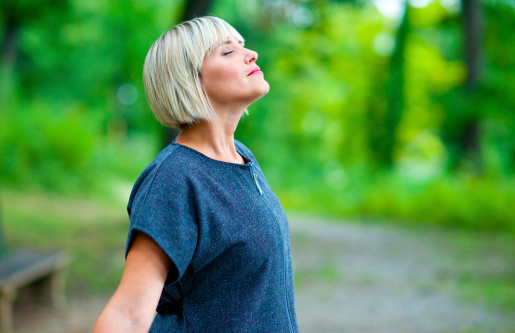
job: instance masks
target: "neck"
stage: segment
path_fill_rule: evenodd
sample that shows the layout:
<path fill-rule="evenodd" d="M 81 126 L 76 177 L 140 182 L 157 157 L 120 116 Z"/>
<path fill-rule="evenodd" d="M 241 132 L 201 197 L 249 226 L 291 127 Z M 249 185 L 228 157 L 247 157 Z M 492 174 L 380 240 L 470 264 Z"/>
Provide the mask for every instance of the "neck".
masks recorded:
<path fill-rule="evenodd" d="M 213 159 L 231 163 L 244 164 L 242 157 L 236 151 L 234 141 L 234 134 L 243 111 L 237 113 L 217 112 L 218 117 L 210 121 L 203 121 L 184 128 L 175 141 L 180 144 L 190 147 Z"/>

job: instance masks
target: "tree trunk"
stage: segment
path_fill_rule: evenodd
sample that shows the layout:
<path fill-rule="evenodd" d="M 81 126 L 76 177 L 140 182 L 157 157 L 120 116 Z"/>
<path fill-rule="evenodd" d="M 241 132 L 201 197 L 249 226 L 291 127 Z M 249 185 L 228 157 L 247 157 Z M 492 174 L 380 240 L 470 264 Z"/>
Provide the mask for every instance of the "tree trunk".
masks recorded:
<path fill-rule="evenodd" d="M 386 119 L 387 132 L 386 135 L 385 150 L 383 160 L 383 164 L 388 167 L 393 166 L 393 158 L 396 139 L 397 128 L 401 117 L 404 104 L 404 92 L 405 50 L 406 42 L 409 31 L 409 4 L 406 0 L 406 5 L 405 12 L 397 32 L 395 50 L 391 58 L 390 67 L 389 98 Z"/>
<path fill-rule="evenodd" d="M 6 26 L 4 40 L 2 45 L 1 58 L 1 66 L 8 70 L 12 70 L 12 68 L 16 62 L 17 55 L 16 48 L 16 42 L 18 31 L 18 24 L 13 16 L 7 16 Z"/>
<path fill-rule="evenodd" d="M 198 17 L 207 15 L 213 1 L 211 0 L 188 0 L 185 9 L 183 13 L 182 20 L 184 21 L 192 19 L 196 17 Z"/>
<path fill-rule="evenodd" d="M 474 94 L 477 89 L 482 70 L 482 54 L 481 50 L 482 30 L 482 15 L 479 0 L 463 0 L 464 12 L 465 48 L 465 56 L 468 73 L 465 88 L 470 96 Z M 483 165 L 481 157 L 481 150 L 480 141 L 481 137 L 480 128 L 480 111 L 472 109 L 470 112 L 470 118 L 465 125 L 461 137 L 461 145 L 465 153 L 465 156 L 470 158 L 473 164 L 476 173 L 479 175 L 483 174 Z"/>
<path fill-rule="evenodd" d="M 4 16 L 5 18 L 5 24 L 3 40 L 1 47 L 0 62 L 0 99 L 4 105 L 11 105 L 11 99 L 16 88 L 16 83 L 17 79 L 15 71 L 18 58 L 17 40 L 18 38 L 20 23 L 18 19 L 14 16 L 12 12 L 7 11 Z"/>

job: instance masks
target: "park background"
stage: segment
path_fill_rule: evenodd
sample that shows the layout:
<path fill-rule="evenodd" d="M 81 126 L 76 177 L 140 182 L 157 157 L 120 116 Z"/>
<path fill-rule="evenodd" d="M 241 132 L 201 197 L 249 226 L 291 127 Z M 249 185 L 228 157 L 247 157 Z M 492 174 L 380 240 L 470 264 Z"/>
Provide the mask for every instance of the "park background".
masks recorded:
<path fill-rule="evenodd" d="M 474 0 L 346 1 L 312 0 L 112 1 L 40 0 L 0 1 L 1 62 L 0 67 L 0 208 L 5 238 L 9 247 L 68 248 L 72 257 L 67 287 L 70 293 L 111 293 L 123 271 L 123 247 L 127 230 L 125 207 L 133 181 L 174 135 L 155 120 L 147 103 L 141 77 L 143 61 L 150 46 L 162 33 L 185 18 L 208 13 L 227 20 L 246 38 L 246 47 L 258 51 L 258 63 L 271 87 L 270 93 L 251 106 L 238 127 L 236 138 L 250 147 L 288 213 L 358 220 L 362 223 L 392 223 L 412 228 L 434 227 L 467 233 L 466 244 L 471 247 L 485 235 L 502 235 L 499 252 L 513 253 L 515 234 L 515 79 L 515 3 L 510 0 Z M 504 311 L 515 310 L 515 259 L 506 269 L 487 276 L 466 278 L 480 297 L 491 300 Z"/>

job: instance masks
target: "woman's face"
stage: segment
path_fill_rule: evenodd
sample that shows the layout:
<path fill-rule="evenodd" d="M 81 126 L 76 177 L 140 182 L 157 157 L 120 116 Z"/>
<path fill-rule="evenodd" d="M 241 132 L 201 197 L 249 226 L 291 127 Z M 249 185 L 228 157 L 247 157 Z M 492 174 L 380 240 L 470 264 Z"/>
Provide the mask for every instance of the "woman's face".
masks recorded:
<path fill-rule="evenodd" d="M 257 53 L 245 48 L 238 42 L 236 38 L 230 38 L 222 45 L 214 49 L 205 57 L 201 73 L 201 81 L 209 98 L 211 103 L 215 109 L 220 108 L 231 107 L 245 108 L 253 102 L 268 93 L 269 89 L 269 85 L 264 79 L 263 74 L 256 65 Z"/>

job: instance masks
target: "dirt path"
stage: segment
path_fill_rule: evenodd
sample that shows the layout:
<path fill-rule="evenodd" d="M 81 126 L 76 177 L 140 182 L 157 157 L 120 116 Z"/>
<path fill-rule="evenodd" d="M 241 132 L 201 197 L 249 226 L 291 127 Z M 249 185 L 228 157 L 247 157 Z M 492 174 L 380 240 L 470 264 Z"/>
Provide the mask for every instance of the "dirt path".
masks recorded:
<path fill-rule="evenodd" d="M 465 269 L 470 273 L 498 269 L 504 264 L 494 261 L 463 254 L 451 242 L 452 238 L 436 233 L 421 233 L 383 224 L 379 225 L 348 223 L 336 223 L 309 218 L 291 217 L 292 249 L 296 282 L 296 305 L 300 331 L 306 333 L 359 332 L 389 333 L 410 332 L 422 333 L 465 332 L 487 332 L 504 333 L 515 332 L 515 316 L 509 316 L 488 305 L 469 300 L 457 300 L 458 290 L 453 277 L 457 270 Z M 108 300 L 108 296 L 95 296 L 71 300 L 66 310 L 58 312 L 45 309 L 30 309 L 17 314 L 16 323 L 19 333 L 76 333 L 89 332 L 100 311 Z"/>
<path fill-rule="evenodd" d="M 452 244 L 454 237 L 445 237 L 437 232 L 422 232 L 383 225 L 374 225 L 346 223 L 333 223 L 302 218 L 292 218 L 292 248 L 295 268 L 298 278 L 296 297 L 299 325 L 303 333 L 360 332 L 388 333 L 411 332 L 423 333 L 428 332 L 515 332 L 515 316 L 504 315 L 484 304 L 456 300 L 458 285 L 451 275 L 458 271 L 465 270 L 472 274 L 494 269 L 496 264 L 486 258 L 470 258 Z"/>

